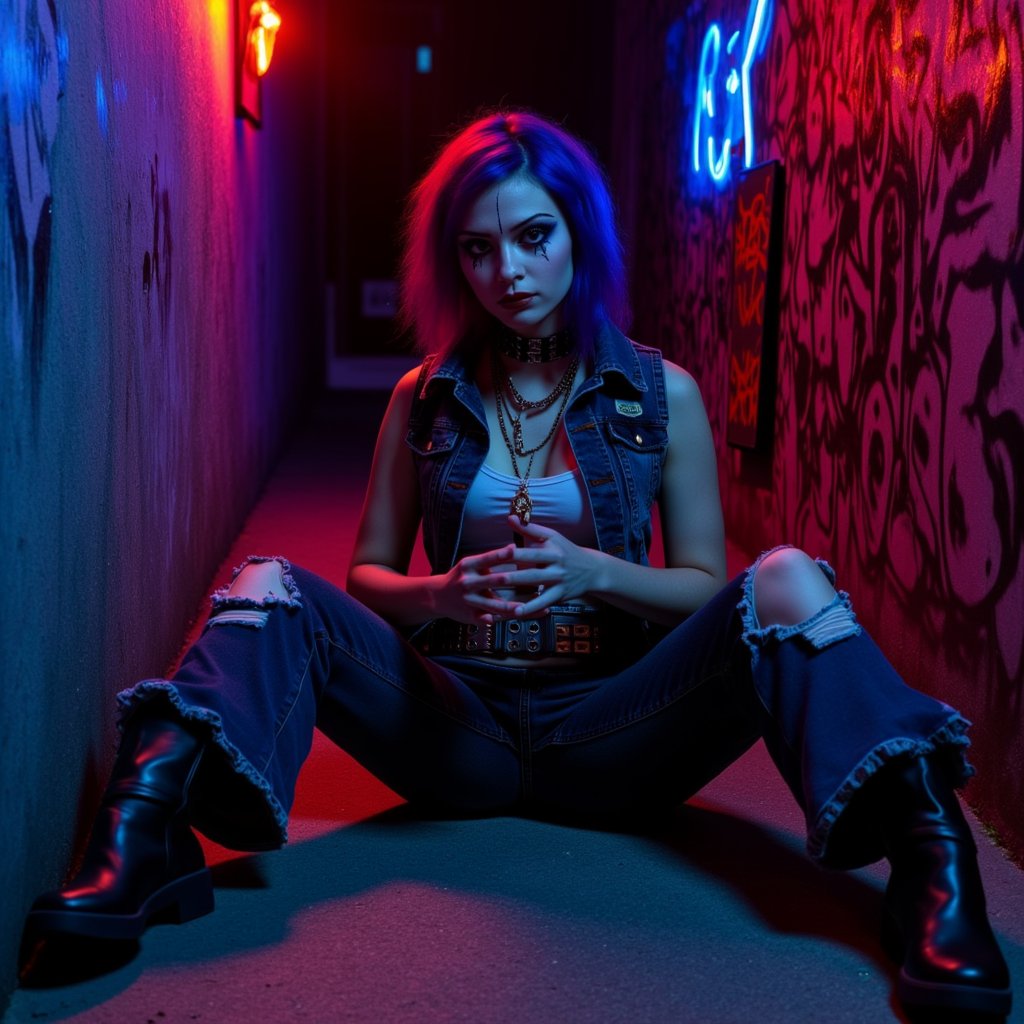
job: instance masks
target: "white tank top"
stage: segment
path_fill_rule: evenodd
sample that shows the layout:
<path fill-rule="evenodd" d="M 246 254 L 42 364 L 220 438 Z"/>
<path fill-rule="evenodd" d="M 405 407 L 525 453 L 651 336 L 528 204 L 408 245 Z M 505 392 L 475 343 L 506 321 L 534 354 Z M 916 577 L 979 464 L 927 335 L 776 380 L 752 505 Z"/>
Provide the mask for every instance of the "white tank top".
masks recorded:
<path fill-rule="evenodd" d="M 512 532 L 507 520 L 511 500 L 519 485 L 518 478 L 483 465 L 467 493 L 458 558 L 502 547 L 512 539 Z M 529 479 L 529 491 L 533 504 L 531 522 L 557 531 L 577 545 L 596 547 L 596 537 L 592 514 L 581 473 L 577 469 L 552 476 Z"/>

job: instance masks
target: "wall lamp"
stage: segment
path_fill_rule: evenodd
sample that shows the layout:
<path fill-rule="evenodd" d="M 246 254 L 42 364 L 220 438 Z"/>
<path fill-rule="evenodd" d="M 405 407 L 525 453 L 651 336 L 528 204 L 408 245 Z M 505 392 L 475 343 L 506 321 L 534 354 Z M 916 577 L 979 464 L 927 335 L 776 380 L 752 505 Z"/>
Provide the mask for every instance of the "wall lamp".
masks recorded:
<path fill-rule="evenodd" d="M 268 0 L 256 0 L 249 8 L 249 23 L 246 42 L 246 70 L 255 77 L 262 77 L 267 71 L 272 60 L 276 35 L 281 23 L 281 17 Z"/>
<path fill-rule="evenodd" d="M 276 37 L 282 21 L 281 16 L 269 0 L 235 0 L 235 65 L 236 87 L 236 116 L 247 119 L 256 127 L 261 127 L 262 121 L 261 82 L 272 62 Z"/>

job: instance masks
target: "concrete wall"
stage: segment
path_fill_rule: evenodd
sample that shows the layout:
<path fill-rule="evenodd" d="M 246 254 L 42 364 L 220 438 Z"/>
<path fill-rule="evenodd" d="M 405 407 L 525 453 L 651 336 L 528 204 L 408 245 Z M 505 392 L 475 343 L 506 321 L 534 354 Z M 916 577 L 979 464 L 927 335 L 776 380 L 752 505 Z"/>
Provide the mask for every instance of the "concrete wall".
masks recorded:
<path fill-rule="evenodd" d="M 262 132 L 234 119 L 232 0 L 97 0 L 0 0 L 0 46 L 4 78 L 0 114 L 0 176 L 7 204 L 0 206 L 0 531 L 6 581 L 0 593 L 0 822 L 0 1013 L 13 986 L 17 945 L 25 909 L 37 892 L 60 883 L 83 836 L 114 752 L 114 693 L 140 676 L 160 675 L 173 660 L 187 624 L 273 463 L 307 377 L 320 270 L 313 237 L 320 159 L 311 152 L 319 63 L 310 25 L 316 2 L 291 11 L 265 90 Z"/>
<path fill-rule="evenodd" d="M 1024 857 L 1024 667 L 1024 567 L 1021 560 L 1024 477 L 1024 195 L 1022 191 L 1024 59 L 1020 0 L 981 5 L 939 0 L 908 4 L 839 4 L 778 0 L 765 51 L 753 64 L 754 162 L 781 159 L 786 173 L 774 445 L 765 455 L 746 455 L 725 444 L 732 316 L 734 185 L 719 188 L 690 170 L 701 46 L 710 23 L 742 34 L 749 9 L 746 0 L 620 3 L 616 179 L 623 194 L 634 267 L 635 336 L 659 345 L 699 377 L 719 444 L 729 534 L 750 553 L 789 540 L 834 561 L 863 621 L 911 683 L 956 705 L 975 723 L 973 759 L 979 771 L 966 796 L 1018 859 Z M 724 51 L 713 87 L 721 111 L 730 62 Z"/>

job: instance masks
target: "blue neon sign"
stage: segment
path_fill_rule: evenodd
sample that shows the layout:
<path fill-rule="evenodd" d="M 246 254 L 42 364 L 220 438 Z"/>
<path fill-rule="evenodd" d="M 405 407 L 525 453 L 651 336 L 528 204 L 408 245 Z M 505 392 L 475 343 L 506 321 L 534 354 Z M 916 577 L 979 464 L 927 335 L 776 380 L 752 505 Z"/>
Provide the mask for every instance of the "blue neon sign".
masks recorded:
<path fill-rule="evenodd" d="M 734 31 L 723 45 L 723 31 L 717 22 L 711 24 L 704 37 L 697 77 L 692 166 L 695 173 L 707 172 L 716 183 L 722 184 L 728 179 L 733 148 L 741 141 L 744 168 L 752 167 L 754 152 L 750 74 L 755 59 L 763 53 L 770 28 L 770 0 L 752 0 L 743 32 Z M 719 86 L 720 76 L 725 80 Z"/>

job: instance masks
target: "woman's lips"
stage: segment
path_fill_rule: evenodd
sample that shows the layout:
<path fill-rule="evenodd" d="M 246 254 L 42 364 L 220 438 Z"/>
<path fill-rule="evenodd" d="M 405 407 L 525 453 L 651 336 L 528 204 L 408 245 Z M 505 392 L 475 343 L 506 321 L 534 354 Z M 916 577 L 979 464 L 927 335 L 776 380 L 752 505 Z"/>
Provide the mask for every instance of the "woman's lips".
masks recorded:
<path fill-rule="evenodd" d="M 523 308 L 529 304 L 534 297 L 536 293 L 516 293 L 518 294 L 504 296 L 499 300 L 499 304 L 504 308 L 514 310 Z"/>

